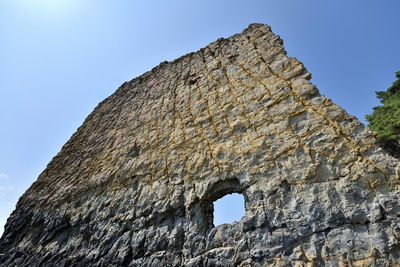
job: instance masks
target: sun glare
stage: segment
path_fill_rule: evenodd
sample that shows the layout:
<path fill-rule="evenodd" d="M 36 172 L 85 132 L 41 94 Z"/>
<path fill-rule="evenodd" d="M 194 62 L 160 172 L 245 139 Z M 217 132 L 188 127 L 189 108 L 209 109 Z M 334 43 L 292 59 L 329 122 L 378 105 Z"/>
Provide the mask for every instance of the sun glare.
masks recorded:
<path fill-rule="evenodd" d="M 85 1 L 71 0 L 20 0 L 13 3 L 20 9 L 22 9 L 25 13 L 35 15 L 33 16 L 38 16 L 42 18 L 61 18 L 64 16 L 72 15 L 81 5 L 81 3 Z"/>

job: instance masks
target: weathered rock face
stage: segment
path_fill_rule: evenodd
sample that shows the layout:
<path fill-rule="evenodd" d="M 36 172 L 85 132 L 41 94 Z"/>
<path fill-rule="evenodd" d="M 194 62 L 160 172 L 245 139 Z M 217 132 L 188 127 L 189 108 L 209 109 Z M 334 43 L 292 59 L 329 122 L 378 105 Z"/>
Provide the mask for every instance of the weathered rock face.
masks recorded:
<path fill-rule="evenodd" d="M 20 199 L 15 210 L 8 220 L 0 245 L 0 265 L 5 266 L 123 266 L 252 266 L 308 264 L 335 266 L 342 264 L 365 265 L 388 265 L 400 262 L 400 242 L 399 162 L 375 145 L 374 135 L 355 118 L 319 94 L 315 86 L 309 82 L 310 75 L 298 60 L 287 57 L 280 38 L 272 33 L 267 25 L 253 24 L 241 33 L 226 39 L 220 39 L 205 48 L 169 63 L 163 63 L 151 71 L 123 85 L 97 107 L 25 194 Z M 242 193 L 245 199 L 246 212 L 240 222 L 213 227 L 213 201 L 232 192 Z"/>

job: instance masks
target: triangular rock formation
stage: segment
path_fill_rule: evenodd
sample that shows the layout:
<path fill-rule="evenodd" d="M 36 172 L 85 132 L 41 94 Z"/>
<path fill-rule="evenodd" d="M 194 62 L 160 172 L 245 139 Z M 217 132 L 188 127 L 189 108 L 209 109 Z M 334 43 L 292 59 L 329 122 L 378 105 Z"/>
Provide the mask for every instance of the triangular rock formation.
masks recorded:
<path fill-rule="evenodd" d="M 0 265 L 5 266 L 254 266 L 308 264 L 335 266 L 340 264 L 367 265 L 400 264 L 400 241 L 399 162 L 377 147 L 372 132 L 352 116 L 323 96 L 309 80 L 311 76 L 297 59 L 287 57 L 281 40 L 266 25 L 252 24 L 244 31 L 227 39 L 220 39 L 197 52 L 186 55 L 172 62 L 166 62 L 130 82 L 126 82 L 111 96 L 99 104 L 30 188 L 20 199 L 15 210 L 8 220 L 0 244 Z M 240 192 L 245 196 L 246 215 L 238 222 L 213 227 L 213 202 L 227 193 Z"/>

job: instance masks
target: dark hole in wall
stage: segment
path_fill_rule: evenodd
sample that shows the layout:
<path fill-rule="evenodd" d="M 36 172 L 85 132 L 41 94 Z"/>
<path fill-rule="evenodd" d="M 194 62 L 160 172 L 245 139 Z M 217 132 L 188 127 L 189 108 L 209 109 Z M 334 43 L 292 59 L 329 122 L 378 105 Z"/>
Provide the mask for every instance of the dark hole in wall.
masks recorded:
<path fill-rule="evenodd" d="M 197 80 L 198 79 L 193 79 L 189 80 L 188 84 L 191 85 L 192 85 L 196 84 Z"/>
<path fill-rule="evenodd" d="M 131 149 L 130 150 L 128 154 L 128 156 L 133 158 L 138 156 L 139 155 L 140 147 L 135 143 Z"/>

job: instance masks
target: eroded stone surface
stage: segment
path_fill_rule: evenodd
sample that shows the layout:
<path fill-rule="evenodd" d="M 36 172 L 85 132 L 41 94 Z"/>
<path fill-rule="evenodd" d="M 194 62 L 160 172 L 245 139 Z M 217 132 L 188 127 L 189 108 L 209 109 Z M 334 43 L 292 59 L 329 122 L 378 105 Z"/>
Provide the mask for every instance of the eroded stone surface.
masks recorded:
<path fill-rule="evenodd" d="M 37 180 L 20 199 L 15 210 L 8 220 L 0 244 L 0 265 L 5 266 L 235 266 L 327 265 L 387 265 L 400 263 L 399 239 L 400 235 L 399 175 L 400 169 L 399 161 L 391 157 L 376 145 L 372 132 L 352 116 L 323 96 L 309 80 L 311 76 L 297 59 L 287 57 L 281 40 L 266 25 L 254 24 L 241 33 L 226 39 L 220 39 L 205 48 L 171 62 L 166 62 L 137 78 L 122 85 L 115 93 L 98 105 Z M 245 195 L 246 214 L 239 222 L 214 227 L 212 223 L 213 201 L 232 191 Z"/>

